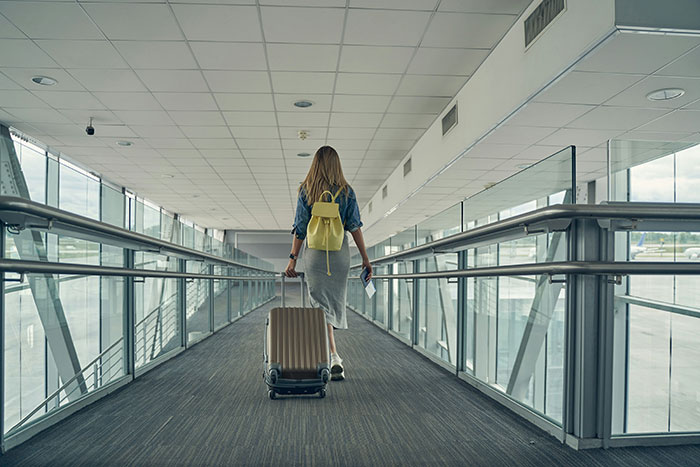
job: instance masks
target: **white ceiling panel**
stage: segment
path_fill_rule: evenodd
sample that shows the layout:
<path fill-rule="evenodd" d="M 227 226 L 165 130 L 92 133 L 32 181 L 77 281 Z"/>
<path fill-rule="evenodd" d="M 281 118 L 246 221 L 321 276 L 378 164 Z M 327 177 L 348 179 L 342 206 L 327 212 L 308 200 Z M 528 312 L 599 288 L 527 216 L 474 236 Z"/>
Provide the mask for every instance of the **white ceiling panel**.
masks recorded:
<path fill-rule="evenodd" d="M 581 71 L 634 73 L 649 74 L 663 67 L 680 55 L 700 44 L 700 38 L 689 36 L 665 36 L 662 41 L 652 35 L 622 33 L 600 51 L 584 59 L 576 68 Z"/>
<path fill-rule="evenodd" d="M 403 139 L 409 141 L 415 141 L 424 133 L 424 129 L 391 129 L 383 128 L 376 131 L 375 139 L 391 139 L 389 140 Z"/>
<path fill-rule="evenodd" d="M 433 113 L 437 114 L 443 110 L 450 100 L 449 98 L 433 97 L 415 97 L 395 96 L 388 109 L 388 112 L 395 113 Z"/>
<path fill-rule="evenodd" d="M 279 137 L 278 131 L 276 127 L 271 127 L 267 126 L 257 127 L 245 126 L 247 127 L 232 127 L 231 129 L 235 138 L 247 138 L 274 139 Z"/>
<path fill-rule="evenodd" d="M 38 97 L 52 107 L 59 109 L 104 109 L 104 106 L 98 101 L 88 92 L 56 91 L 33 91 L 34 96 Z M 0 99 L 0 102 L 6 102 L 6 99 Z"/>
<path fill-rule="evenodd" d="M 109 40 L 183 40 L 182 34 L 168 6 L 163 4 L 158 5 L 106 3 L 99 4 L 91 3 L 82 3 L 83 7 Z"/>
<path fill-rule="evenodd" d="M 423 96 L 452 97 L 456 94 L 466 81 L 464 77 L 446 76 L 420 75 L 405 75 L 396 93 L 397 95 L 414 96 Z"/>
<path fill-rule="evenodd" d="M 63 109 L 59 111 L 75 124 L 79 124 L 83 130 L 88 123 L 90 116 L 94 119 L 93 123 L 96 127 L 102 124 L 123 124 L 120 118 L 115 115 L 112 111 L 100 110 L 67 109 L 66 109 Z"/>
<path fill-rule="evenodd" d="M 178 93 L 154 93 L 153 95 L 165 110 L 185 110 L 208 111 L 218 110 L 216 103 L 210 93 L 192 93 L 180 92 Z"/>
<path fill-rule="evenodd" d="M 601 104 L 644 78 L 644 75 L 630 74 L 592 73 L 573 71 L 545 90 L 536 97 L 535 102 L 541 102 L 575 104 Z"/>
<path fill-rule="evenodd" d="M 427 129 L 436 118 L 436 114 L 411 114 L 387 113 L 384 117 L 380 127 L 387 128 L 420 128 Z"/>
<path fill-rule="evenodd" d="M 571 145 L 586 147 L 592 147 L 597 146 L 605 142 L 609 139 L 612 139 L 625 132 L 618 130 L 597 130 L 575 129 L 563 128 L 538 142 L 539 145 L 558 146 L 562 148 Z"/>
<path fill-rule="evenodd" d="M 190 141 L 194 147 L 205 150 L 208 149 L 238 149 L 239 147 L 234 139 L 230 138 L 220 138 L 216 139 L 212 138 L 204 137 L 202 138 L 190 138 Z"/>
<path fill-rule="evenodd" d="M 638 128 L 642 131 L 669 132 L 687 132 L 691 133 L 697 131 L 700 127 L 700 110 L 677 110 Z"/>
<path fill-rule="evenodd" d="M 185 149 L 194 147 L 189 139 L 179 138 L 144 138 L 145 143 L 151 147 L 157 149 Z"/>
<path fill-rule="evenodd" d="M 277 123 L 274 112 L 258 112 L 250 111 L 236 112 L 224 111 L 223 115 L 228 125 L 233 126 L 277 126 Z"/>
<path fill-rule="evenodd" d="M 194 70 L 138 70 L 137 73 L 139 77 L 152 92 L 204 92 L 208 91 L 208 87 L 202 76 L 200 71 Z"/>
<path fill-rule="evenodd" d="M 505 125 L 498 130 L 487 137 L 484 142 L 488 144 L 517 144 L 528 145 L 533 144 L 555 132 L 559 128 L 541 127 L 529 127 Z"/>
<path fill-rule="evenodd" d="M 281 93 L 325 93 L 332 94 L 335 80 L 335 73 L 305 72 L 288 72 L 272 71 L 271 75 L 274 92 Z"/>
<path fill-rule="evenodd" d="M 667 109 L 679 108 L 700 98 L 700 78 L 682 78 L 653 76 L 649 76 L 605 102 L 606 105 L 617 106 L 669 108 Z M 663 101 L 651 101 L 645 97 L 651 92 L 662 88 L 681 88 L 685 90 L 685 94 L 675 99 Z"/>
<path fill-rule="evenodd" d="M 270 69 L 274 71 L 292 71 L 296 70 L 313 71 L 335 71 L 337 66 L 338 58 L 340 47 L 335 45 L 305 44 L 267 44 L 268 58 Z"/>
<path fill-rule="evenodd" d="M 277 112 L 277 118 L 278 122 L 281 127 L 293 127 L 301 130 L 304 127 L 327 127 L 329 117 L 329 113 L 325 112 Z"/>
<path fill-rule="evenodd" d="M 136 135 L 143 138 L 182 138 L 186 137 L 180 129 L 176 126 L 145 125 L 129 125 Z"/>
<path fill-rule="evenodd" d="M 280 150 L 280 142 L 279 138 L 271 139 L 238 138 L 236 141 L 240 149 L 243 150 L 244 156 L 247 155 L 248 150 L 258 150 L 267 151 L 268 154 L 272 150 Z"/>
<path fill-rule="evenodd" d="M 603 129 L 630 130 L 647 123 L 669 112 L 668 110 L 616 107 L 600 106 L 589 112 L 583 116 L 571 122 L 566 126 L 572 128 Z"/>
<path fill-rule="evenodd" d="M 339 113 L 335 112 L 331 115 L 330 126 L 343 127 L 370 128 L 376 128 L 379 124 L 382 118 L 382 114 L 376 113 Z"/>
<path fill-rule="evenodd" d="M 533 0 L 442 0 L 438 9 L 440 11 L 466 12 L 471 13 L 490 13 L 513 14 L 518 14 L 526 8 Z"/>
<path fill-rule="evenodd" d="M 128 66 L 115 50 L 110 41 L 100 40 L 40 40 L 35 42 L 60 65 L 65 68 L 128 68 Z"/>
<path fill-rule="evenodd" d="M 185 41 L 170 42 L 142 41 L 114 41 L 113 43 L 132 68 L 137 69 L 163 69 L 167 70 L 186 69 L 192 69 L 196 68 L 196 64 L 191 52 Z"/>
<path fill-rule="evenodd" d="M 120 92 L 96 92 L 92 94 L 108 108 L 115 110 L 160 110 L 162 105 L 153 97 L 151 93 L 143 92 L 138 93 Z"/>
<path fill-rule="evenodd" d="M 0 14 L 0 39 L 13 38 L 26 38 L 26 36 L 3 16 Z"/>
<path fill-rule="evenodd" d="M 0 89 L 19 89 L 19 85 L 30 91 L 46 90 L 59 91 L 85 91 L 84 87 L 69 74 L 64 70 L 60 69 L 22 68 L 4 68 L 3 71 L 15 83 L 0 75 Z M 59 82 L 50 88 L 38 85 L 31 80 L 36 75 L 48 76 L 57 80 Z"/>
<path fill-rule="evenodd" d="M 381 113 L 385 112 L 391 99 L 391 96 L 372 96 L 350 95 L 336 95 L 333 102 L 333 110 L 339 112 L 358 112 L 371 113 L 376 112 Z"/>
<path fill-rule="evenodd" d="M 515 126 L 534 126 L 557 127 L 567 126 L 567 124 L 595 108 L 593 105 L 559 104 L 531 102 L 521 109 L 512 117 L 507 122 L 508 125 Z"/>
<path fill-rule="evenodd" d="M 257 9 L 253 6 L 215 5 L 176 5 L 171 6 L 188 40 L 217 41 L 233 41 L 260 42 L 262 38 L 260 30 L 260 24 Z"/>
<path fill-rule="evenodd" d="M 226 124 L 220 112 L 216 111 L 170 111 L 169 114 L 172 119 L 179 125 L 195 126 L 214 125 L 224 126 Z"/>
<path fill-rule="evenodd" d="M 214 97 L 218 104 L 221 110 L 240 111 L 270 111 L 274 110 L 274 106 L 271 94 L 254 94 L 232 93 L 215 93 Z"/>
<path fill-rule="evenodd" d="M 345 10 L 334 8 L 297 8 L 275 7 L 261 7 L 262 22 L 266 41 L 271 42 L 283 42 L 336 44 L 340 43 Z M 300 27 L 300 25 L 314 25 L 311 27 Z"/>
<path fill-rule="evenodd" d="M 690 77 L 700 77 L 700 65 L 700 46 L 699 46 L 675 60 L 655 73 L 658 75 L 665 76 Z"/>
<path fill-rule="evenodd" d="M 77 80 L 89 91 L 118 91 L 133 92 L 146 91 L 146 89 L 133 71 L 129 70 L 88 69 L 73 69 L 69 72 Z"/>
<path fill-rule="evenodd" d="M 169 114 L 163 111 L 149 110 L 115 110 L 114 113 L 125 123 L 129 125 L 173 125 L 174 123 Z"/>
<path fill-rule="evenodd" d="M 386 73 L 403 73 L 406 69 L 413 54 L 415 48 L 407 47 L 383 47 L 361 46 L 351 46 L 345 45 L 342 50 L 339 69 L 340 71 L 349 72 Z"/>
<path fill-rule="evenodd" d="M 270 86 L 267 72 L 257 71 L 204 71 L 203 73 L 210 87 L 212 92 L 219 93 L 265 93 L 270 92 Z"/>
<path fill-rule="evenodd" d="M 405 46 L 416 46 L 421 38 L 431 16 L 430 12 L 406 11 L 360 10 L 353 9 L 348 12 L 345 33 L 344 42 L 348 44 Z"/>
<path fill-rule="evenodd" d="M 24 39 L 0 39 L 0 63 L 4 67 L 38 67 L 53 68 L 59 65 L 53 60 L 42 50 L 30 40 Z"/>
<path fill-rule="evenodd" d="M 64 124 L 70 124 L 73 122 L 64 115 L 56 110 L 44 108 L 12 108 L 12 115 L 5 115 L 4 118 L 5 123 L 32 122 L 35 124 L 47 123 Z"/>
<path fill-rule="evenodd" d="M 511 24 L 515 21 L 516 17 L 508 15 L 494 15 L 451 13 L 436 13 L 422 41 L 422 46 L 438 47 L 483 48 L 490 49 L 498 42 Z M 468 35 L 464 31 L 469 31 Z"/>
<path fill-rule="evenodd" d="M 385 9 L 415 10 L 426 11 L 430 11 L 434 10 L 438 0 L 350 0 L 349 4 L 351 8 L 362 8 Z"/>
<path fill-rule="evenodd" d="M 199 65 L 202 69 L 223 70 L 267 70 L 267 65 L 265 59 L 263 44 L 259 43 L 203 42 L 190 42 L 190 45 Z"/>
<path fill-rule="evenodd" d="M 339 94 L 390 95 L 394 94 L 401 78 L 401 75 L 395 74 L 375 74 L 353 73 L 339 73 L 337 79 L 335 92 Z"/>
<path fill-rule="evenodd" d="M 374 139 L 369 146 L 369 150 L 391 150 L 402 149 L 409 150 L 413 145 L 413 140 L 390 140 Z"/>
<path fill-rule="evenodd" d="M 0 2 L 0 12 L 29 37 L 35 39 L 45 38 L 50 39 L 94 39 L 102 37 L 100 32 L 77 3 L 72 3 L 16 1 Z"/>
<path fill-rule="evenodd" d="M 374 133 L 375 133 L 375 129 L 371 128 L 353 128 L 331 127 L 328 131 L 328 140 L 341 139 L 357 139 L 366 140 L 371 139 Z"/>
<path fill-rule="evenodd" d="M 420 47 L 412 61 L 407 73 L 418 74 L 459 75 L 464 76 L 471 75 L 483 61 L 491 50 L 487 49 L 470 49 L 436 48 Z"/>

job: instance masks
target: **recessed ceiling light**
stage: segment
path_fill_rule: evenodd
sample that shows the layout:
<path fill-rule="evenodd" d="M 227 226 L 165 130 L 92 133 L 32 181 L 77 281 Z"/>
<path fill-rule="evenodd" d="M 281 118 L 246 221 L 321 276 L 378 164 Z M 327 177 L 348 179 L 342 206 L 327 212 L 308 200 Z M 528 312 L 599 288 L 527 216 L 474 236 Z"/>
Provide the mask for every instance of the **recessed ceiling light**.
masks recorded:
<path fill-rule="evenodd" d="M 133 145 L 134 144 L 130 141 L 120 140 L 121 141 L 117 141 L 116 144 L 123 147 L 129 147 Z"/>
<path fill-rule="evenodd" d="M 301 152 L 296 155 L 299 157 L 310 157 L 310 153 L 305 152 Z"/>
<path fill-rule="evenodd" d="M 666 88 L 650 92 L 646 97 L 650 100 L 655 101 L 661 101 L 674 99 L 680 97 L 685 94 L 685 90 L 680 88 Z"/>
<path fill-rule="evenodd" d="M 300 100 L 295 102 L 294 101 L 294 106 L 301 108 L 307 108 L 312 106 L 313 104 L 314 103 L 308 100 Z"/>
<path fill-rule="evenodd" d="M 58 83 L 59 82 L 55 79 L 47 76 L 43 76 L 39 75 L 40 76 L 35 76 L 30 79 L 35 83 L 39 85 L 46 86 L 52 86 Z"/>

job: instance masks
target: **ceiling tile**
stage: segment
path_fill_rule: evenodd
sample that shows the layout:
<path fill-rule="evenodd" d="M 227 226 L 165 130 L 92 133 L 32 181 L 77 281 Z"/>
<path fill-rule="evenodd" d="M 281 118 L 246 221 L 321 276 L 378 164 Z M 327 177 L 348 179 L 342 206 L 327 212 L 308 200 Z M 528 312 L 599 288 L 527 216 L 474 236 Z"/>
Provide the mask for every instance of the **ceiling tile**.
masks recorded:
<path fill-rule="evenodd" d="M 459 13 L 436 13 L 421 43 L 422 46 L 437 47 L 484 48 L 489 49 L 493 47 L 510 28 L 516 18 L 515 16 L 503 15 L 467 14 Z"/>
<path fill-rule="evenodd" d="M 84 91 L 85 89 L 81 84 L 65 71 L 61 69 L 21 68 L 3 68 L 2 71 L 15 82 L 20 84 L 26 89 L 32 91 L 44 90 L 59 91 Z M 59 82 L 49 88 L 34 83 L 31 78 L 38 75 L 48 76 L 57 80 Z M 0 75 L 0 88 L 11 89 L 17 89 L 20 87 Z M 3 87 L 3 83 L 8 83 L 4 86 Z"/>
<path fill-rule="evenodd" d="M 333 102 L 333 112 L 359 112 L 372 113 L 374 112 L 383 113 L 389 104 L 391 97 L 389 96 L 371 96 L 349 95 L 335 95 Z"/>
<path fill-rule="evenodd" d="M 193 148 L 193 146 L 190 141 L 190 140 L 182 138 L 145 138 L 144 140 L 147 144 L 153 148 L 158 149 L 182 149 Z"/>
<path fill-rule="evenodd" d="M 266 42 L 322 43 L 327 44 L 340 44 L 345 9 L 329 8 L 298 8 L 276 7 L 261 7 L 261 14 Z M 300 27 L 300 25 L 314 25 L 311 27 Z"/>
<path fill-rule="evenodd" d="M 303 127 L 327 127 L 328 125 L 329 113 L 325 112 L 278 112 L 277 116 L 280 127 L 295 127 L 300 129 Z"/>
<path fill-rule="evenodd" d="M 110 40 L 182 40 L 183 38 L 175 20 L 167 5 L 160 5 L 112 3 L 83 3 L 82 6 Z"/>
<path fill-rule="evenodd" d="M 700 39 L 696 37 L 666 35 L 661 41 L 656 35 L 635 33 L 620 33 L 612 41 L 597 49 L 587 56 L 576 66 L 576 70 L 612 73 L 616 72 L 625 73 L 632 73 L 649 74 L 659 69 L 700 43 Z"/>
<path fill-rule="evenodd" d="M 348 12 L 345 30 L 344 43 L 349 44 L 404 46 L 416 46 L 422 36 L 431 14 L 427 12 L 406 11 L 368 10 L 357 10 L 353 9 Z"/>
<path fill-rule="evenodd" d="M 211 42 L 190 42 L 190 45 L 199 65 L 202 69 L 223 70 L 267 70 L 267 66 L 263 44 L 259 43 L 233 43 Z"/>
<path fill-rule="evenodd" d="M 23 39 L 27 37 L 18 29 L 7 20 L 4 16 L 0 15 L 0 39 L 13 38 Z"/>
<path fill-rule="evenodd" d="M 271 94 L 248 94 L 226 93 L 215 93 L 214 97 L 218 104 L 221 110 L 246 111 L 270 111 L 274 110 L 273 100 Z"/>
<path fill-rule="evenodd" d="M 490 50 L 484 49 L 468 49 L 434 48 L 420 47 L 416 53 L 408 69 L 408 73 L 415 74 L 461 75 L 465 76 L 473 74 L 488 54 Z"/>
<path fill-rule="evenodd" d="M 153 97 L 151 93 L 145 92 L 132 93 L 130 92 L 96 92 L 92 94 L 107 107 L 113 110 L 161 110 L 161 104 Z"/>
<path fill-rule="evenodd" d="M 46 38 L 51 39 L 94 39 L 102 37 L 99 31 L 77 3 L 39 2 L 21 1 L 23 2 L 0 2 L 0 12 L 32 39 Z"/>
<path fill-rule="evenodd" d="M 122 121 L 128 125 L 174 125 L 173 121 L 167 113 L 163 111 L 135 110 L 115 110 L 114 112 Z"/>
<path fill-rule="evenodd" d="M 639 130 L 661 132 L 665 131 L 674 132 L 687 132 L 691 133 L 697 131 L 700 126 L 700 110 L 677 110 L 639 128 Z"/>
<path fill-rule="evenodd" d="M 624 132 L 617 130 L 595 130 L 573 129 L 564 128 L 558 131 L 538 142 L 539 145 L 558 146 L 562 148 L 572 145 L 586 147 L 594 147 L 618 136 Z"/>
<path fill-rule="evenodd" d="M 35 91 L 32 93 L 53 107 L 59 109 L 104 109 L 104 106 L 98 101 L 88 92 L 54 91 Z M 4 99 L 0 99 L 0 102 L 4 102 Z"/>
<path fill-rule="evenodd" d="M 335 71 L 338 62 L 339 46 L 333 45 L 303 44 L 267 44 L 268 58 L 270 70 L 281 71 Z"/>
<path fill-rule="evenodd" d="M 697 65 L 700 63 L 700 45 L 693 50 L 664 67 L 655 73 L 656 75 L 667 76 L 687 77 L 691 76 L 694 77 L 700 77 L 700 66 Z"/>
<path fill-rule="evenodd" d="M 330 126 L 341 127 L 370 128 L 376 128 L 379 124 L 382 117 L 382 113 L 341 113 L 335 112 L 331 115 Z"/>
<path fill-rule="evenodd" d="M 62 109 L 60 112 L 71 121 L 76 124 L 82 125 L 83 130 L 91 117 L 94 119 L 93 124 L 97 130 L 99 125 L 110 124 L 124 125 L 120 118 L 110 111 L 104 110 L 98 110 L 92 109 L 88 110 L 82 109 Z M 101 135 L 101 131 L 95 133 Z"/>
<path fill-rule="evenodd" d="M 227 112 L 223 112 L 224 117 L 228 125 L 233 126 L 276 126 L 277 124 L 274 112 L 254 112 L 252 111 L 236 112 L 225 111 Z"/>
<path fill-rule="evenodd" d="M 341 139 L 357 139 L 370 140 L 375 132 L 375 128 L 345 128 L 333 127 L 328 130 L 328 140 Z"/>
<path fill-rule="evenodd" d="M 0 62 L 3 67 L 39 67 L 54 68 L 58 65 L 42 50 L 30 40 L 24 39 L 0 39 Z"/>
<path fill-rule="evenodd" d="M 647 123 L 665 114 L 669 110 L 631 108 L 600 106 L 589 112 L 583 116 L 566 125 L 567 127 L 574 128 L 597 129 L 603 130 L 607 129 L 630 130 Z"/>
<path fill-rule="evenodd" d="M 601 104 L 632 85 L 642 79 L 644 75 L 600 73 L 592 73 L 573 71 L 566 75 L 535 97 L 536 102 L 564 103 L 573 104 Z"/>
<path fill-rule="evenodd" d="M 392 150 L 401 149 L 408 150 L 412 148 L 414 141 L 408 140 L 391 140 L 375 139 L 370 143 L 369 149 L 374 151 L 379 150 Z"/>
<path fill-rule="evenodd" d="M 424 129 L 391 129 L 383 128 L 378 130 L 376 134 L 375 139 L 404 139 L 410 141 L 415 141 L 424 133 Z"/>
<path fill-rule="evenodd" d="M 256 6 L 210 5 L 181 5 L 177 4 L 171 6 L 188 40 L 233 41 L 262 42 L 260 24 Z"/>
<path fill-rule="evenodd" d="M 533 1 L 531 0 L 442 0 L 438 9 L 440 11 L 466 12 L 471 13 L 490 13 L 513 14 L 519 14 Z"/>
<path fill-rule="evenodd" d="M 130 125 L 130 127 L 134 132 L 134 133 L 143 138 L 184 138 L 185 136 L 181 130 L 176 126 L 141 125 Z"/>
<path fill-rule="evenodd" d="M 169 110 L 218 110 L 216 103 L 210 93 L 190 93 L 182 92 L 180 93 L 153 93 L 154 97 L 159 101 L 164 109 Z"/>
<path fill-rule="evenodd" d="M 186 92 L 207 92 L 208 88 L 206 83 L 202 77 L 201 72 L 196 70 L 140 70 L 135 71 L 151 92 L 165 91 Z"/>
<path fill-rule="evenodd" d="M 349 8 L 360 8 L 383 9 L 417 10 L 426 11 L 433 11 L 437 3 L 437 0 L 350 0 Z"/>
<path fill-rule="evenodd" d="M 173 120 L 179 125 L 195 126 L 210 125 L 215 125 L 224 126 L 225 122 L 220 112 L 216 111 L 170 111 L 169 114 Z"/>
<path fill-rule="evenodd" d="M 504 125 L 488 136 L 484 142 L 490 144 L 521 144 L 528 145 L 533 144 L 555 132 L 558 128 L 548 127 L 534 127 L 518 126 Z"/>
<path fill-rule="evenodd" d="M 114 41 L 113 43 L 132 68 L 137 69 L 193 69 L 197 68 L 196 64 L 186 42 L 127 41 Z"/>
<path fill-rule="evenodd" d="M 277 128 L 265 126 L 261 127 L 249 126 L 243 127 L 231 127 L 231 131 L 232 131 L 235 138 L 270 139 L 280 138 L 279 136 Z"/>
<path fill-rule="evenodd" d="M 146 91 L 146 89 L 133 71 L 129 70 L 84 69 L 73 69 L 69 71 L 88 91 L 120 91 L 133 92 Z"/>
<path fill-rule="evenodd" d="M 700 78 L 681 78 L 654 76 L 649 76 L 615 96 L 605 102 L 605 105 L 656 108 L 666 108 L 668 109 L 679 108 L 700 98 Z M 680 88 L 685 90 L 685 94 L 675 99 L 663 101 L 651 101 L 645 97 L 651 92 L 662 88 Z"/>
<path fill-rule="evenodd" d="M 382 47 L 360 46 L 352 46 L 344 45 L 342 49 L 339 70 L 349 72 L 386 73 L 403 73 L 406 69 L 413 54 L 414 48 L 410 47 Z"/>
<path fill-rule="evenodd" d="M 265 93 L 270 92 L 270 86 L 267 72 L 259 71 L 203 71 L 204 75 L 210 87 L 213 92 L 228 92 L 241 93 L 245 92 L 258 93 Z"/>
<path fill-rule="evenodd" d="M 65 124 L 69 124 L 73 123 L 69 119 L 59 112 L 55 110 L 47 108 L 12 108 L 12 115 L 5 115 L 5 123 L 22 122 L 31 122 L 35 124 L 46 123 Z"/>
<path fill-rule="evenodd" d="M 337 79 L 336 88 L 335 92 L 339 94 L 391 95 L 395 92 L 401 76 L 397 74 L 371 74 L 349 73 L 339 73 Z"/>
<path fill-rule="evenodd" d="M 239 138 L 235 141 L 239 144 L 238 145 L 246 156 L 250 150 L 260 150 L 265 151 L 269 154 L 272 150 L 274 152 L 275 150 L 279 151 L 280 147 L 280 141 L 278 138 L 274 139 L 266 139 L 244 138 Z"/>
<path fill-rule="evenodd" d="M 428 128 L 436 118 L 436 114 L 405 114 L 387 113 L 384 118 L 381 124 L 381 128 Z"/>
<path fill-rule="evenodd" d="M 100 40 L 40 40 L 35 42 L 64 68 L 128 68 L 127 64 L 123 60 L 108 41 Z"/>
<path fill-rule="evenodd" d="M 196 148 L 201 149 L 238 149 L 236 142 L 233 138 L 221 138 L 217 139 L 213 138 L 191 138 L 190 141 Z"/>
<path fill-rule="evenodd" d="M 440 113 L 450 101 L 450 98 L 432 97 L 410 97 L 396 96 L 392 101 L 387 112 L 400 113 Z"/>
<path fill-rule="evenodd" d="M 421 96 L 453 97 L 465 83 L 465 78 L 452 76 L 413 75 L 405 75 L 396 93 L 398 95 Z"/>
<path fill-rule="evenodd" d="M 335 73 L 281 72 L 276 72 L 271 72 L 272 84 L 275 92 L 280 93 L 332 93 L 335 80 Z"/>
<path fill-rule="evenodd" d="M 533 126 L 556 127 L 563 127 L 575 119 L 595 108 L 595 106 L 589 105 L 567 104 L 561 104 L 530 102 L 507 121 L 507 124 L 513 126 Z"/>
<path fill-rule="evenodd" d="M 262 5 L 291 6 L 320 7 L 345 7 L 346 0 L 261 0 L 258 2 Z"/>

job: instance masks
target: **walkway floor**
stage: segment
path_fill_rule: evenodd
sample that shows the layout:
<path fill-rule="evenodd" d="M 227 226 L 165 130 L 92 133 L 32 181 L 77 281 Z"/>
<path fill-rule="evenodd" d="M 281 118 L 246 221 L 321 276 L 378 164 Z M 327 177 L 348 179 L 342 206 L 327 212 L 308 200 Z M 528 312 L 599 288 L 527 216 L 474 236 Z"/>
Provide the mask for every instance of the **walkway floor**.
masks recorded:
<path fill-rule="evenodd" d="M 601 465 L 671 466 L 696 464 L 700 458 L 700 447 L 640 448 L 580 451 L 572 450 L 535 428 L 350 311 L 349 330 L 337 334 L 338 347 L 346 363 L 348 380 L 331 383 L 326 399 L 295 397 L 269 401 L 261 375 L 262 334 L 265 312 L 277 302 L 272 302 L 126 386 L 0 457 L 0 465 L 98 466 L 103 465 L 342 465 L 362 466 L 405 465 L 538 466 L 547 465 L 591 467 Z"/>

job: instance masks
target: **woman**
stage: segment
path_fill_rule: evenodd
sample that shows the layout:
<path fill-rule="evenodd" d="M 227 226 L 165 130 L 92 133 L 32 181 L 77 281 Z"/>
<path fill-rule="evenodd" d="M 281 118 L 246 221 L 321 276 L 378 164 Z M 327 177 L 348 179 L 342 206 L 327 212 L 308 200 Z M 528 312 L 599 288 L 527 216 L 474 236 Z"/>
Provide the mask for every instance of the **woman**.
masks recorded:
<path fill-rule="evenodd" d="M 362 257 L 362 266 L 368 269 L 370 278 L 372 270 L 366 251 L 361 228 L 362 224 L 355 194 L 344 177 L 339 157 L 335 149 L 329 146 L 323 146 L 317 150 L 306 178 L 300 185 L 294 225 L 292 232 L 295 236 L 289 262 L 285 272 L 287 277 L 297 277 L 295 267 L 311 216 L 311 208 L 314 202 L 318 201 L 323 191 L 339 192 L 336 202 L 339 206 L 340 217 L 346 231 L 351 233 Z M 347 233 L 340 250 L 328 252 L 332 276 L 327 274 L 326 251 L 305 248 L 304 259 L 304 268 L 312 306 L 322 308 L 326 314 L 331 354 L 331 380 L 344 380 L 344 366 L 336 350 L 333 329 L 346 329 L 346 288 L 349 271 L 350 261 Z"/>

